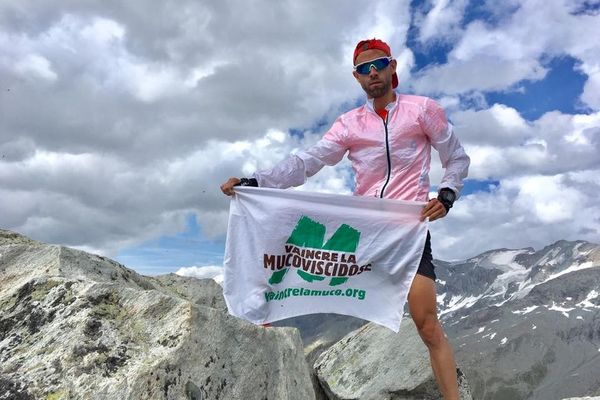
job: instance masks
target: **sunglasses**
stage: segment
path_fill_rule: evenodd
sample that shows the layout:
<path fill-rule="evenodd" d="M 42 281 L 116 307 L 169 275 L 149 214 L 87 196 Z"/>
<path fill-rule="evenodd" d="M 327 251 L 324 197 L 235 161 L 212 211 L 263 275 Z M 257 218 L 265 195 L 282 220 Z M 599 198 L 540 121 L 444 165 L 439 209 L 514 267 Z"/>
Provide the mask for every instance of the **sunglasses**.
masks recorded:
<path fill-rule="evenodd" d="M 365 75 L 369 74 L 372 67 L 379 71 L 385 68 L 391 63 L 392 57 L 383 57 L 365 62 L 354 66 L 354 69 L 358 74 Z"/>

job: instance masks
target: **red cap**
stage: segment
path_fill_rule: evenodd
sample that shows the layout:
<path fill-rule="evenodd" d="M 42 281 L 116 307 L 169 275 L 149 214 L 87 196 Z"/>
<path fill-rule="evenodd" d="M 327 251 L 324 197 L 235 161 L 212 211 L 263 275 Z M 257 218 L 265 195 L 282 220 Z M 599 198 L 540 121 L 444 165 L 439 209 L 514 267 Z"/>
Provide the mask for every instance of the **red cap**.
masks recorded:
<path fill-rule="evenodd" d="M 359 54 L 366 50 L 375 49 L 383 51 L 388 57 L 391 57 L 391 51 L 389 45 L 381 40 L 373 38 L 368 40 L 363 40 L 358 43 L 355 49 L 353 57 L 353 64 L 356 64 L 356 60 Z M 392 79 L 392 85 L 395 89 L 398 85 L 398 78 L 396 73 L 394 73 Z"/>

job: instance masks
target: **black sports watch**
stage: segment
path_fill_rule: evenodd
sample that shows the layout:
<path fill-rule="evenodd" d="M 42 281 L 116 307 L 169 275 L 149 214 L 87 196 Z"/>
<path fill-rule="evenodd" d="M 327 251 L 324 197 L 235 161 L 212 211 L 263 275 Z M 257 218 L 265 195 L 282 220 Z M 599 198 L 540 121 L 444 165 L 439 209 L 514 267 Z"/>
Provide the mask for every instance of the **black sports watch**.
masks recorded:
<path fill-rule="evenodd" d="M 239 183 L 233 186 L 247 186 L 258 187 L 258 183 L 256 179 L 254 178 L 241 178 Z"/>
<path fill-rule="evenodd" d="M 437 199 L 440 201 L 446 210 L 446 213 L 448 213 L 453 204 L 456 199 L 456 195 L 454 191 L 452 189 L 448 188 L 443 188 L 439 190 Z"/>

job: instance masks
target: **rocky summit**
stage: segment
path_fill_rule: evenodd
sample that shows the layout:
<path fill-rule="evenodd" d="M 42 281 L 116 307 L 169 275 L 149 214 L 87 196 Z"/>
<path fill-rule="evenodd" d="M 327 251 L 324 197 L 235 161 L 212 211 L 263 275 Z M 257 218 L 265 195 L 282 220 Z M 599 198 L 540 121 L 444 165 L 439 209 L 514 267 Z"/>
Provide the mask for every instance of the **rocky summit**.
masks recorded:
<path fill-rule="evenodd" d="M 402 323 L 399 335 L 372 322 L 349 334 L 319 356 L 315 364 L 315 371 L 322 387 L 330 399 L 340 400 L 361 399 L 379 400 L 410 399 L 432 400 L 440 398 L 437 385 L 430 371 L 430 362 L 427 349 L 420 338 L 412 319 L 406 318 Z M 472 399 L 469 387 L 462 372 L 458 369 L 460 396 L 462 400 Z"/>
<path fill-rule="evenodd" d="M 111 260 L 68 248 L 38 243 L 8 231 L 0 231 L 0 399 L 294 399 L 303 400 L 315 397 L 298 330 L 291 328 L 267 329 L 243 322 L 226 314 L 220 287 L 212 281 L 174 276 L 151 278 L 143 277 Z"/>
<path fill-rule="evenodd" d="M 10 231 L 0 230 L 0 399 L 111 399 L 264 400 L 391 399 L 440 399 L 424 349 L 414 350 L 419 340 L 408 319 L 399 335 L 373 325 L 360 329 L 333 346 L 305 349 L 298 330 L 292 327 L 263 328 L 228 315 L 220 286 L 212 281 L 172 275 L 145 277 L 109 259 L 65 247 L 40 243 Z M 385 357 L 381 346 L 393 349 L 401 358 Z M 405 374 L 402 387 L 397 382 L 401 373 Z M 471 399 L 465 390 L 462 400 Z"/>

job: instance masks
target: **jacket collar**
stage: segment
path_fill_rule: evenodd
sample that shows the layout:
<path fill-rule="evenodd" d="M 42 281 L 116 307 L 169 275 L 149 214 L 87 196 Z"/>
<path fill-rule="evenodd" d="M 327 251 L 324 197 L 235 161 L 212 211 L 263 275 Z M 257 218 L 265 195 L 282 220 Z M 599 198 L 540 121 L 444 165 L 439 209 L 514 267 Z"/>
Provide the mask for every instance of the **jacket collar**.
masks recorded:
<path fill-rule="evenodd" d="M 385 109 L 390 113 L 396 107 L 400 97 L 399 93 L 395 92 L 396 97 L 395 101 L 392 102 L 386 105 Z M 366 102 L 366 106 L 368 110 L 375 112 L 374 107 L 374 99 L 370 98 L 367 98 Z"/>

